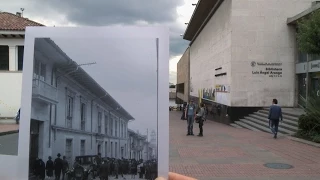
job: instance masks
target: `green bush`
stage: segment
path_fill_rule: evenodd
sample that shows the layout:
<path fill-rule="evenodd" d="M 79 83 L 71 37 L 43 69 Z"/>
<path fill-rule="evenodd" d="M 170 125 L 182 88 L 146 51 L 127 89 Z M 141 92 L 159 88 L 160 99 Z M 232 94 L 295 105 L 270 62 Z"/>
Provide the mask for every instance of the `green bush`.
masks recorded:
<path fill-rule="evenodd" d="M 318 96 L 314 93 L 312 93 L 308 100 L 302 99 L 305 102 L 306 106 L 304 109 L 306 113 L 300 116 L 299 119 L 298 124 L 299 130 L 296 136 L 309 140 L 319 143 L 320 143 L 320 97 Z"/>

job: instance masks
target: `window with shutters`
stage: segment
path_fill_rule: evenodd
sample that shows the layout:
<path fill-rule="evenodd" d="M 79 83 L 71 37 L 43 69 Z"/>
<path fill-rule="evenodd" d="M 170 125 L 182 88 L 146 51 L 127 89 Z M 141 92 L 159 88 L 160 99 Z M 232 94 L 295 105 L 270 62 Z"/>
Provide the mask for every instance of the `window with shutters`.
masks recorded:
<path fill-rule="evenodd" d="M 102 119 L 102 113 L 100 112 L 98 112 L 98 133 L 101 133 Z"/>
<path fill-rule="evenodd" d="M 72 124 L 73 112 L 73 105 L 74 105 L 73 101 L 73 97 L 71 96 L 67 96 L 67 105 L 66 103 L 67 108 L 66 106 L 67 112 L 67 116 L 66 118 L 67 120 L 66 125 L 67 123 L 67 128 L 72 128 Z"/>
<path fill-rule="evenodd" d="M 80 111 L 81 115 L 81 130 L 85 131 L 86 125 L 86 104 L 85 103 L 81 103 L 81 113 Z"/>
<path fill-rule="evenodd" d="M 106 112 L 104 117 L 106 118 L 104 118 L 105 122 L 105 133 L 107 136 L 108 132 L 108 125 L 109 127 L 108 119 L 108 115 Z"/>

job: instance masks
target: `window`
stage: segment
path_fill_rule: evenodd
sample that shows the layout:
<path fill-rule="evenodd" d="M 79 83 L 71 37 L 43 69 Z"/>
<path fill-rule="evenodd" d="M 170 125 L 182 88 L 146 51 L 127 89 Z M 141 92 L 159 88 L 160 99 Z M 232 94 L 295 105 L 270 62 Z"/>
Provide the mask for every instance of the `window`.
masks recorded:
<path fill-rule="evenodd" d="M 72 161 L 73 150 L 72 143 L 72 139 L 66 139 L 66 143 L 65 154 L 67 160 L 70 164 Z"/>
<path fill-rule="evenodd" d="M 66 103 L 67 107 L 67 128 L 72 128 L 72 124 L 73 110 L 73 97 L 68 95 L 67 98 L 67 105 Z"/>
<path fill-rule="evenodd" d="M 109 143 L 105 142 L 105 157 L 108 157 L 108 144 Z"/>
<path fill-rule="evenodd" d="M 9 70 L 9 46 L 0 46 L 0 70 Z"/>
<path fill-rule="evenodd" d="M 125 144 L 125 149 L 124 154 L 125 152 L 125 158 L 127 155 L 127 144 Z"/>
<path fill-rule="evenodd" d="M 115 142 L 115 158 L 118 158 L 118 144 L 119 143 Z"/>
<path fill-rule="evenodd" d="M 105 114 L 105 134 L 108 134 L 108 124 L 109 126 L 108 120 L 108 116 L 109 115 Z"/>
<path fill-rule="evenodd" d="M 85 103 L 81 103 L 81 113 L 80 111 L 81 115 L 81 130 L 85 131 L 86 116 L 86 104 Z"/>
<path fill-rule="evenodd" d="M 80 152 L 80 156 L 84 156 L 85 154 L 85 140 L 81 140 Z"/>
<path fill-rule="evenodd" d="M 98 112 L 98 133 L 101 133 L 101 123 L 102 113 L 100 112 Z"/>
<path fill-rule="evenodd" d="M 113 158 L 113 142 L 111 142 L 111 158 Z"/>
<path fill-rule="evenodd" d="M 119 121 L 115 120 L 115 137 L 119 136 L 118 135 L 118 122 Z"/>
<path fill-rule="evenodd" d="M 38 79 L 42 81 L 46 81 L 46 64 L 42 63 L 37 60 L 35 60 L 34 63 L 34 77 L 32 78 L 37 79 Z"/>
<path fill-rule="evenodd" d="M 113 118 L 112 116 L 109 122 L 110 126 L 109 125 L 110 129 L 110 135 L 113 136 Z"/>
<path fill-rule="evenodd" d="M 23 60 L 24 50 L 24 46 L 18 46 L 18 69 L 19 71 L 23 70 Z"/>

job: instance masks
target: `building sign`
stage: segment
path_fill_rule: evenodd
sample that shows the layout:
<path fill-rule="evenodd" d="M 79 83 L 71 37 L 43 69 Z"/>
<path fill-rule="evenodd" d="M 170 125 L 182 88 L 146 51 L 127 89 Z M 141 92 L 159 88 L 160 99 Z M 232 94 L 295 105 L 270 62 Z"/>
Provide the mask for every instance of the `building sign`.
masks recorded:
<path fill-rule="evenodd" d="M 316 72 L 320 71 L 320 60 L 315 60 L 317 61 L 310 61 L 309 64 L 309 72 Z"/>
<path fill-rule="evenodd" d="M 252 74 L 255 75 L 261 75 L 274 78 L 281 77 L 282 77 L 282 63 L 272 63 L 258 62 L 252 61 L 251 64 L 252 69 L 253 67 Z"/>

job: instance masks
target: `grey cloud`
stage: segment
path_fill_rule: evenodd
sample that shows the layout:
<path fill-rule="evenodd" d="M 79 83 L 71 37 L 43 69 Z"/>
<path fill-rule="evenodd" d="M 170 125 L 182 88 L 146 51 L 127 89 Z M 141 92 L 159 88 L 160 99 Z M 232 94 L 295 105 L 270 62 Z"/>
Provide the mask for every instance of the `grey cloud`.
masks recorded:
<path fill-rule="evenodd" d="M 180 34 L 184 34 L 185 26 L 176 23 L 177 13 L 176 8 L 184 3 L 183 0 L 94 0 L 94 3 L 87 0 L 67 0 L 53 1 L 33 0 L 26 2 L 23 0 L 15 0 L 15 3 L 5 2 L 1 4 L 7 8 L 3 9 L 12 12 L 19 11 L 21 7 L 25 7 L 25 15 L 30 17 L 28 18 L 39 17 L 56 20 L 61 15 L 65 16 L 66 20 L 81 26 L 103 26 L 119 24 L 133 25 L 137 23 L 137 21 L 145 21 L 149 24 L 156 24 L 165 25 L 170 28 L 170 56 L 181 55 L 184 51 L 188 44 L 188 41 L 183 40 Z"/>

